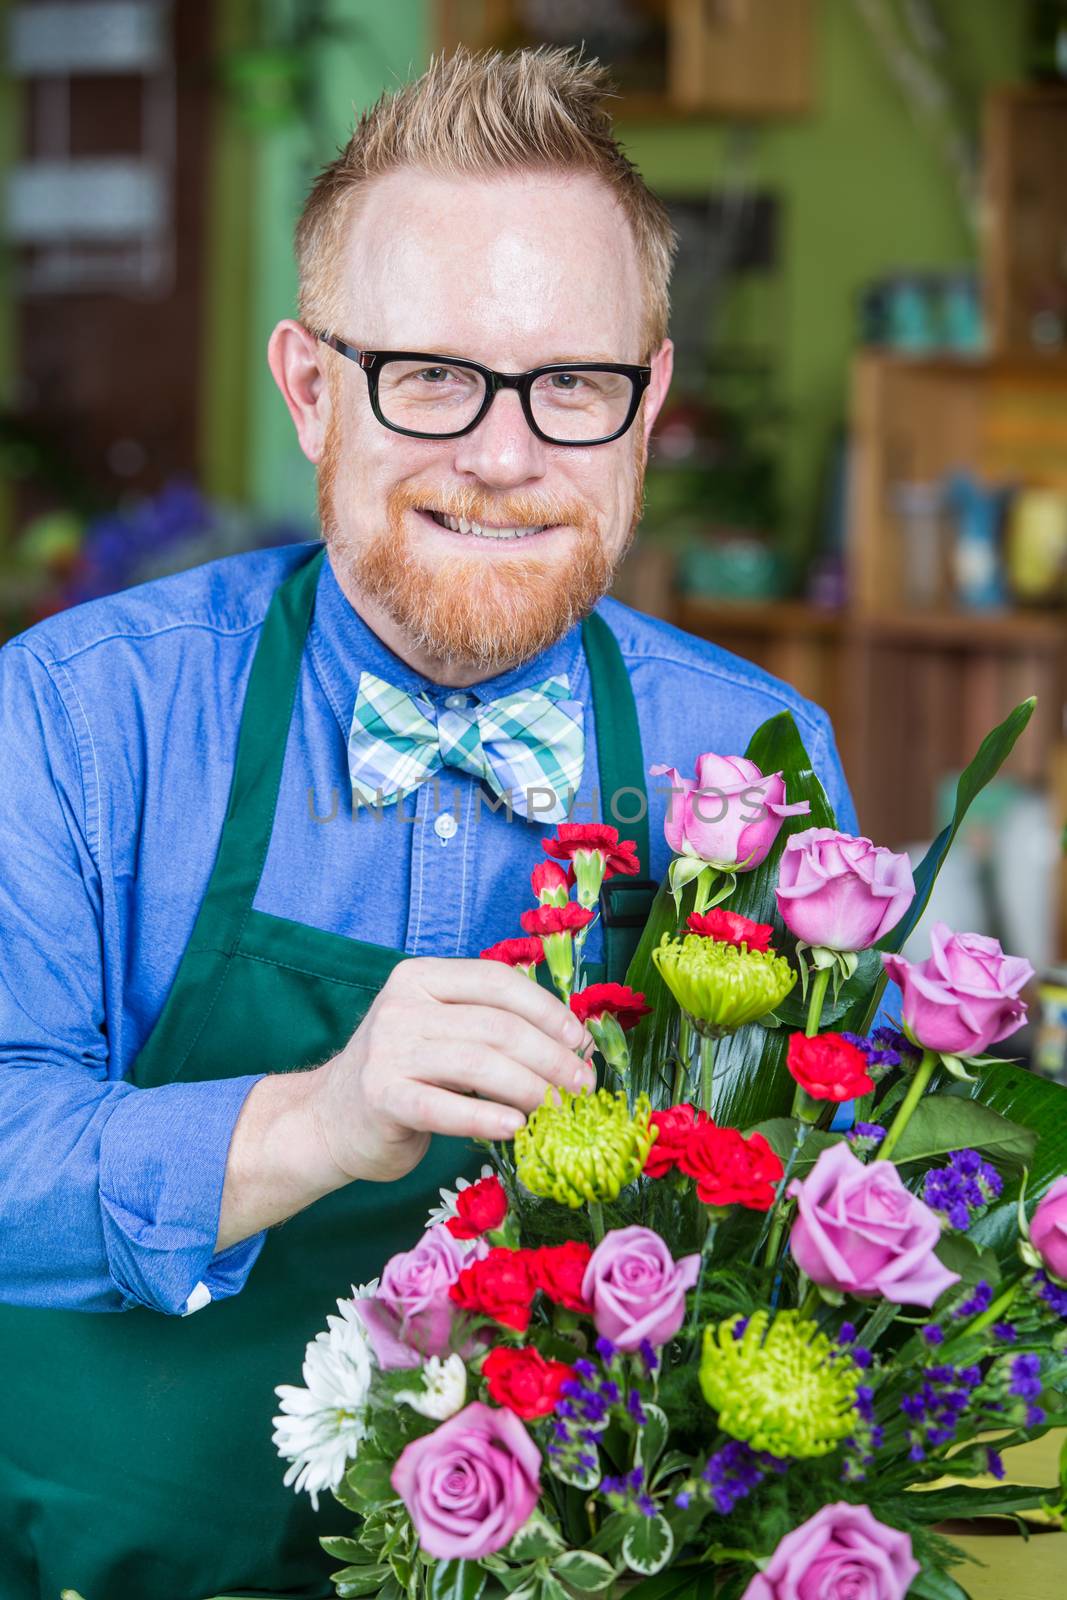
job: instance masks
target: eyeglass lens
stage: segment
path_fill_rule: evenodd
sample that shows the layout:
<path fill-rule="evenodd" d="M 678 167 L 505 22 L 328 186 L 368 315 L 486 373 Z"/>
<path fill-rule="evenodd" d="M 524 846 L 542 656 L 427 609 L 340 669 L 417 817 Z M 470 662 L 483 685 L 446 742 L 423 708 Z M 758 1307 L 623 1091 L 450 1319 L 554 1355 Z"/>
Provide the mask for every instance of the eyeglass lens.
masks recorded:
<path fill-rule="evenodd" d="M 378 376 L 378 400 L 383 417 L 395 426 L 426 434 L 452 434 L 471 422 L 483 404 L 487 382 L 480 373 L 463 367 L 396 360 L 384 362 Z M 529 403 L 538 426 L 547 437 L 559 442 L 584 442 L 605 438 L 624 426 L 631 402 L 632 384 L 628 375 L 604 370 L 543 373 L 532 384 Z"/>

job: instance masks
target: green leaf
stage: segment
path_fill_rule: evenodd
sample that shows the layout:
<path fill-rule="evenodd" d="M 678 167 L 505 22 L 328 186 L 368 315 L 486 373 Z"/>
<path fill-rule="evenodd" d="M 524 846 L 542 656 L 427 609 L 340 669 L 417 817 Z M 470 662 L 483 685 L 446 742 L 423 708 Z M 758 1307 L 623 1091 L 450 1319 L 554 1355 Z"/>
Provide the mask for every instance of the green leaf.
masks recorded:
<path fill-rule="evenodd" d="M 961 1287 L 971 1288 L 984 1278 L 992 1287 L 998 1283 L 1001 1275 L 996 1256 L 992 1251 L 978 1249 L 971 1239 L 954 1233 L 945 1233 L 938 1242 L 935 1253 L 944 1266 L 959 1275 L 961 1283 L 946 1291 L 949 1296 L 956 1295 Z"/>
<path fill-rule="evenodd" d="M 794 1118 L 772 1118 L 744 1130 L 746 1137 L 755 1132 L 762 1134 L 784 1165 L 788 1162 L 794 1150 L 799 1122 Z M 814 1165 L 822 1151 L 841 1141 L 841 1136 L 810 1127 L 791 1167 L 791 1176 L 801 1175 Z"/>
<path fill-rule="evenodd" d="M 549 1572 L 545 1571 L 540 1574 L 539 1581 L 540 1585 L 539 1600 L 572 1600 L 567 1589 Z"/>
<path fill-rule="evenodd" d="M 643 1407 L 646 1420 L 639 1430 L 637 1438 L 637 1460 L 644 1468 L 647 1481 L 667 1442 L 669 1435 L 669 1424 L 667 1416 L 660 1407 L 646 1402 Z"/>
<path fill-rule="evenodd" d="M 457 1560 L 440 1561 L 432 1568 L 431 1600 L 478 1600 L 485 1585 L 487 1575 L 475 1561 Z"/>
<path fill-rule="evenodd" d="M 353 1565 L 331 1574 L 331 1580 L 335 1586 L 337 1595 L 345 1600 L 349 1597 L 358 1597 L 373 1594 L 377 1595 L 390 1573 L 389 1567 L 384 1565 L 363 1566 Z"/>
<path fill-rule="evenodd" d="M 505 1552 L 508 1559 L 512 1561 L 523 1562 L 557 1554 L 565 1549 L 564 1540 L 541 1511 L 535 1509 L 526 1522 L 514 1535 Z"/>
<path fill-rule="evenodd" d="M 676 1600 L 680 1596 L 693 1597 L 700 1570 L 693 1567 L 674 1566 L 647 1578 L 626 1590 L 626 1600 Z"/>
<path fill-rule="evenodd" d="M 319 1542 L 326 1553 L 335 1558 L 356 1565 L 369 1565 L 376 1559 L 356 1538 L 338 1536 L 321 1536 Z"/>
<path fill-rule="evenodd" d="M 1032 1160 L 1036 1139 L 1034 1131 L 1006 1118 L 985 1104 L 956 1095 L 934 1095 L 922 1099 L 916 1107 L 895 1149 L 893 1158 L 898 1165 L 913 1161 L 925 1161 L 958 1149 L 972 1147 L 980 1150 L 995 1160 L 1020 1169 Z"/>
<path fill-rule="evenodd" d="M 925 1566 L 913 1581 L 908 1591 L 909 1600 L 971 1600 L 968 1593 L 950 1574 L 931 1566 Z"/>
<path fill-rule="evenodd" d="M 550 1564 L 553 1572 L 567 1584 L 583 1593 L 595 1593 L 606 1588 L 614 1582 L 616 1574 L 614 1567 L 600 1556 L 586 1550 L 570 1550 L 553 1559 Z"/>
<path fill-rule="evenodd" d="M 1027 1171 L 1026 1202 L 1031 1209 L 1059 1176 L 1067 1170 L 1067 1087 L 1042 1078 L 1022 1068 L 1004 1063 L 980 1069 L 971 1097 L 1037 1135 L 1037 1145 Z M 1007 1182 L 1001 1200 L 971 1227 L 970 1236 L 978 1244 L 994 1248 L 1002 1262 L 1014 1258 L 1018 1236 L 1016 1209 L 1020 1186 L 1018 1181 Z"/>
<path fill-rule="evenodd" d="M 576 1465 L 566 1465 L 553 1456 L 549 1461 L 550 1472 L 563 1482 L 590 1492 L 599 1486 L 602 1475 L 599 1464 L 587 1469 Z"/>
<path fill-rule="evenodd" d="M 1013 1512 L 1039 1508 L 1049 1492 L 1048 1487 L 1005 1485 L 974 1489 L 955 1487 L 910 1492 L 901 1500 L 895 1502 L 907 1517 L 924 1522 L 935 1523 L 946 1520 L 960 1520 L 1007 1515 Z"/>
<path fill-rule="evenodd" d="M 649 1517 L 641 1516 L 629 1519 L 630 1525 L 623 1540 L 622 1551 L 623 1558 L 631 1570 L 647 1575 L 655 1574 L 666 1566 L 674 1550 L 674 1537 L 670 1525 L 662 1515 L 657 1514 Z"/>
<path fill-rule="evenodd" d="M 390 1480 L 392 1468 L 390 1462 L 374 1457 L 366 1458 L 362 1456 L 346 1470 L 343 1482 L 347 1497 L 341 1502 L 351 1509 L 363 1511 L 397 1501 L 397 1496 Z M 340 1500 L 340 1495 L 334 1491 Z"/>

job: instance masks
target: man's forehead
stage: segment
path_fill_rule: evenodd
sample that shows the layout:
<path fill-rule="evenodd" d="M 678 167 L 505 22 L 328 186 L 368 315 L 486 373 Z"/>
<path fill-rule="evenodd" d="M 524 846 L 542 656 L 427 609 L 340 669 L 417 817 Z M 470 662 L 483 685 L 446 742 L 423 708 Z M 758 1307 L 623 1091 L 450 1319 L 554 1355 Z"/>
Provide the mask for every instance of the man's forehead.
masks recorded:
<path fill-rule="evenodd" d="M 560 358 L 636 359 L 640 352 L 642 297 L 636 250 L 625 218 L 609 190 L 595 179 L 549 173 L 450 179 L 408 170 L 374 182 L 359 200 L 350 224 L 348 248 L 342 267 L 349 337 L 377 346 L 470 355 L 500 365 L 524 365 Z"/>

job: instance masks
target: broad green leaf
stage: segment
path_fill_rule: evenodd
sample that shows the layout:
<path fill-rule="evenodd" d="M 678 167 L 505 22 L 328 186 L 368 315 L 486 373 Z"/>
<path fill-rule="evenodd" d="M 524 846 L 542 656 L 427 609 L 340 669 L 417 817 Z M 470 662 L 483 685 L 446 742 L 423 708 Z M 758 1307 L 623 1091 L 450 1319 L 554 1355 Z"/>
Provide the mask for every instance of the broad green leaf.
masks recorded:
<path fill-rule="evenodd" d="M 669 1434 L 669 1424 L 667 1416 L 658 1405 L 646 1403 L 643 1408 L 645 1413 L 646 1420 L 639 1430 L 637 1440 L 637 1455 L 639 1463 L 644 1467 L 647 1481 L 666 1444 Z"/>
<path fill-rule="evenodd" d="M 539 1569 L 535 1562 L 520 1568 L 509 1568 L 497 1574 L 496 1579 L 504 1590 L 515 1597 L 525 1593 L 532 1593 L 538 1577 Z"/>
<path fill-rule="evenodd" d="M 486 1581 L 487 1575 L 476 1562 L 464 1560 L 449 1560 L 436 1563 L 432 1570 L 431 1594 L 432 1600 L 478 1600 Z"/>
<path fill-rule="evenodd" d="M 563 1482 L 587 1491 L 593 1491 L 599 1484 L 602 1476 L 599 1465 L 586 1469 L 576 1465 L 572 1467 L 563 1464 L 554 1456 L 549 1463 L 550 1471 Z"/>
<path fill-rule="evenodd" d="M 614 1567 L 600 1556 L 586 1550 L 570 1550 L 556 1557 L 550 1563 L 552 1571 L 567 1584 L 583 1593 L 593 1593 L 603 1590 L 613 1583 L 616 1575 Z"/>
<path fill-rule="evenodd" d="M 925 1161 L 968 1146 L 978 1149 L 995 1160 L 1017 1168 L 1027 1165 L 1033 1157 L 1036 1136 L 1033 1130 L 1008 1119 L 985 1104 L 956 1095 L 932 1095 L 921 1100 L 915 1109 L 893 1153 L 893 1159 L 899 1165 L 913 1161 Z"/>
<path fill-rule="evenodd" d="M 563 1539 L 541 1511 L 535 1510 L 513 1537 L 505 1553 L 509 1560 L 523 1562 L 554 1555 L 565 1548 Z"/>
<path fill-rule="evenodd" d="M 622 1551 L 623 1558 L 631 1570 L 647 1575 L 654 1574 L 666 1566 L 674 1550 L 674 1537 L 670 1525 L 662 1515 L 657 1514 L 649 1517 L 641 1516 L 630 1519 L 630 1525 L 623 1540 Z"/>
<path fill-rule="evenodd" d="M 970 1238 L 952 1233 L 944 1233 L 936 1246 L 935 1253 L 945 1267 L 958 1274 L 963 1287 L 972 1287 L 984 1278 L 992 1287 L 998 1283 L 1001 1275 L 996 1256 L 991 1250 L 980 1250 Z M 959 1286 L 955 1285 L 946 1293 L 953 1295 L 958 1292 Z"/>
<path fill-rule="evenodd" d="M 1037 1145 L 1027 1171 L 1026 1200 L 1030 1210 L 1057 1178 L 1067 1171 L 1067 1087 L 1042 1078 L 1022 1068 L 1003 1063 L 980 1069 L 970 1096 L 1037 1135 Z M 1018 1180 L 1007 1182 L 1001 1199 L 971 1227 L 970 1235 L 977 1244 L 991 1246 L 1003 1262 L 1014 1257 L 1018 1235 L 1016 1212 L 1019 1190 Z"/>
<path fill-rule="evenodd" d="M 545 1571 L 540 1574 L 539 1583 L 539 1600 L 572 1600 L 568 1591 L 551 1572 Z"/>
<path fill-rule="evenodd" d="M 744 1129 L 746 1137 L 756 1132 L 761 1133 L 785 1166 L 795 1150 L 798 1122 L 791 1118 L 774 1118 Z M 810 1128 L 790 1167 L 790 1175 L 801 1175 L 814 1165 L 822 1151 L 840 1142 L 840 1135 Z"/>
<path fill-rule="evenodd" d="M 360 1565 L 347 1567 L 330 1575 L 335 1586 L 337 1595 L 347 1600 L 351 1597 L 359 1597 L 373 1594 L 377 1595 L 390 1573 L 389 1567 L 384 1565 L 364 1566 Z"/>
<path fill-rule="evenodd" d="M 675 1600 L 683 1595 L 689 1597 L 693 1595 L 699 1569 L 689 1566 L 674 1566 L 647 1578 L 626 1590 L 626 1600 Z"/>

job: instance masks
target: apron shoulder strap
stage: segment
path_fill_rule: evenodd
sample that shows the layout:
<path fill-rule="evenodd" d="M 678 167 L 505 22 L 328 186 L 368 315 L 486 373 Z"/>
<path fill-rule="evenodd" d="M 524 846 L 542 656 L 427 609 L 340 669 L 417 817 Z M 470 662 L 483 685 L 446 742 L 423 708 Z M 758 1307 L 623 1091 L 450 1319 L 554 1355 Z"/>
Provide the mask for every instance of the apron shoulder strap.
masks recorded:
<path fill-rule="evenodd" d="M 650 877 L 651 859 L 644 757 L 637 711 L 628 671 L 613 631 L 601 616 L 593 611 L 582 624 L 583 645 L 589 670 L 596 729 L 602 817 L 635 841 L 641 870 L 638 878 L 615 878 L 606 883 L 600 895 L 606 972 L 609 981 L 623 982 L 658 886 Z"/>

